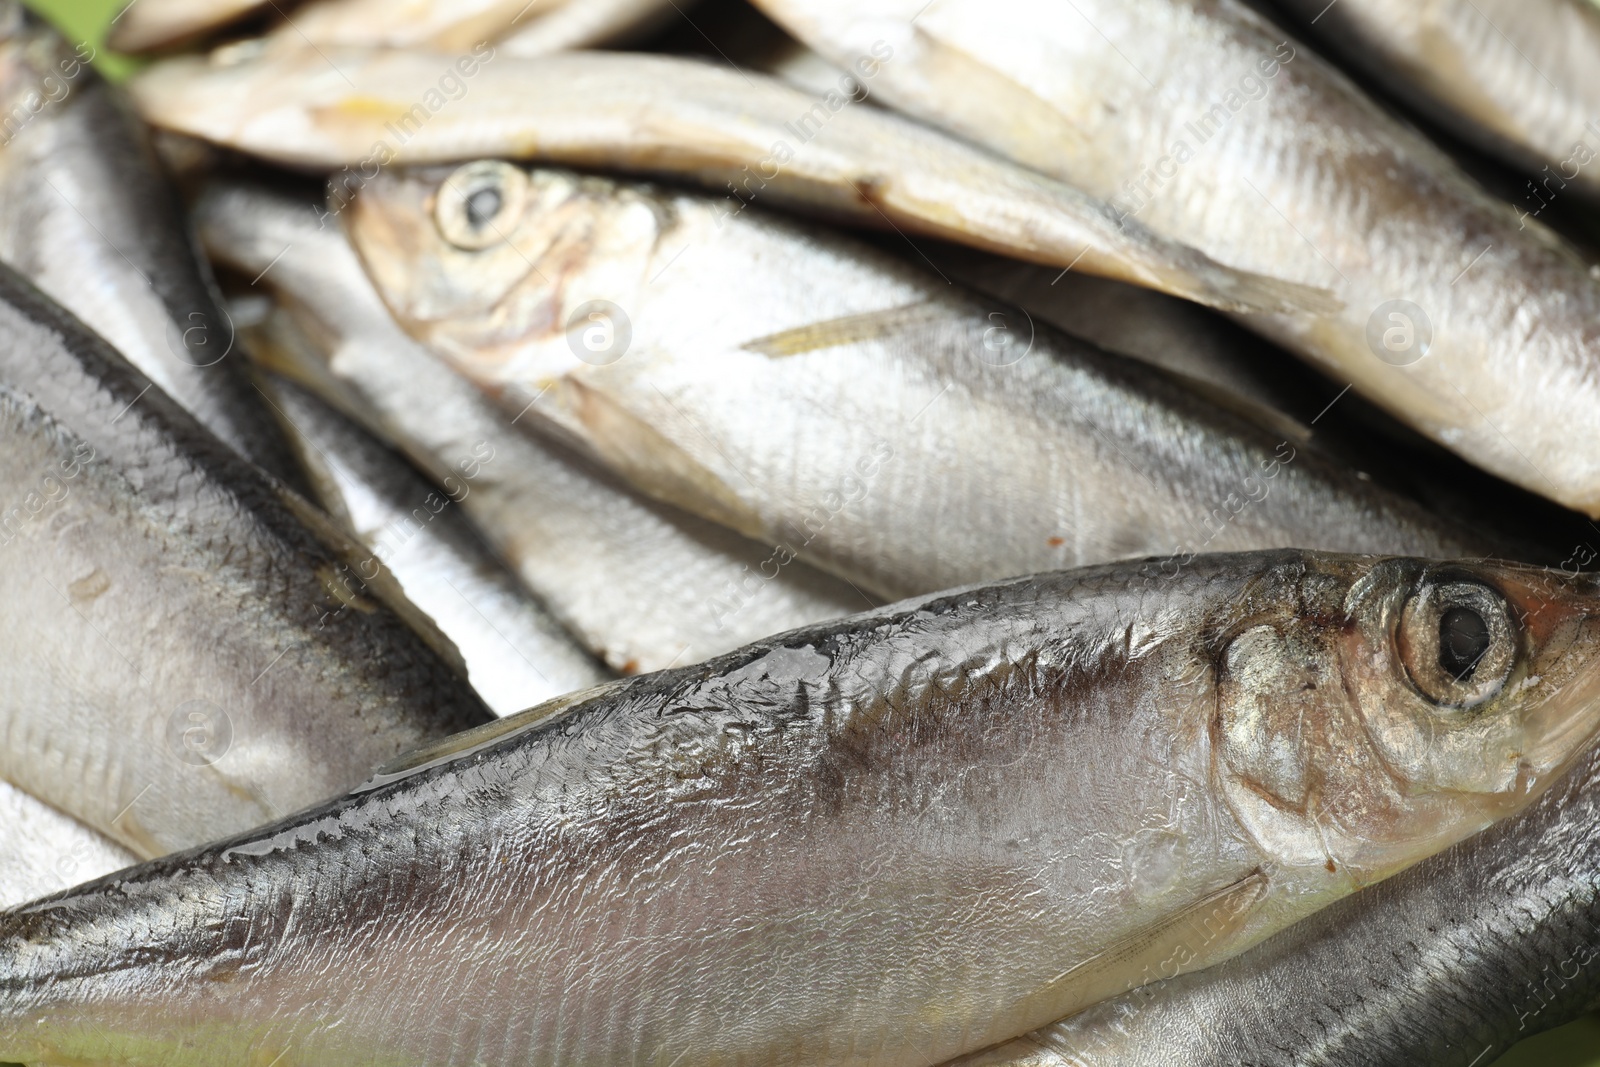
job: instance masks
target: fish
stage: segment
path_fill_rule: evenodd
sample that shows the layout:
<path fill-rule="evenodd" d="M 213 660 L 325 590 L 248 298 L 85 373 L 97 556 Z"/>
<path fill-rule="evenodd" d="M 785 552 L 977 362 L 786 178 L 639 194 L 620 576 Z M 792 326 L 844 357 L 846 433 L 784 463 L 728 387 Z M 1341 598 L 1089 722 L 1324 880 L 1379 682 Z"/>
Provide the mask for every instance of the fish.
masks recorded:
<path fill-rule="evenodd" d="M 1003 304 L 985 302 L 859 243 L 752 208 L 730 220 L 707 195 L 488 160 L 451 168 L 391 169 L 369 182 L 341 217 L 383 300 L 407 331 L 496 398 L 521 426 L 572 443 L 646 493 L 771 544 L 889 600 L 977 581 L 1150 554 L 1182 559 L 1199 551 L 1296 546 L 1451 557 L 1480 554 L 1491 547 L 1319 455 L 1283 426 L 1267 428 L 1198 396 L 1192 386 L 1065 336 Z"/>
<path fill-rule="evenodd" d="M 167 49 L 199 38 L 268 7 L 270 0 L 130 0 L 107 29 L 107 45 L 116 51 L 137 54 Z"/>
<path fill-rule="evenodd" d="M 1600 720 L 1600 602 L 1594 578 L 1516 565 L 1284 551 L 1203 557 L 1172 578 L 1142 562 L 1026 577 L 934 595 L 779 636 L 698 665 L 610 683 L 411 754 L 347 797 L 277 823 L 0 913 L 0 1058 L 32 1063 L 253 1065 L 291 1056 L 297 1065 L 693 1063 L 920 1067 L 981 1048 L 1124 989 L 1155 968 L 1201 969 L 1532 804 L 1586 749 Z"/>
<path fill-rule="evenodd" d="M 496 715 L 508 715 L 573 691 L 590 688 L 612 678 L 540 605 L 531 600 L 461 515 L 457 501 L 427 481 L 395 453 L 302 388 L 284 379 L 271 379 L 266 390 L 312 476 L 319 501 L 371 555 L 369 566 L 388 569 L 412 604 L 429 616 L 462 654 L 473 687 Z"/>
<path fill-rule="evenodd" d="M 137 864 L 139 858 L 115 842 L 0 779 L 0 908 L 10 908 Z"/>
<path fill-rule="evenodd" d="M 226 443 L 270 473 L 299 488 L 298 471 L 278 429 L 251 386 L 243 357 L 235 353 L 233 330 L 197 260 L 197 250 L 176 195 L 161 172 L 143 129 L 118 92 L 90 69 L 86 55 L 14 0 L 0 0 L 0 257 L 91 327 Z"/>
<path fill-rule="evenodd" d="M 1522 1040 L 1595 1011 L 1600 991 L 1592 966 L 1600 939 L 1600 909 L 1593 889 L 1600 872 L 1600 847 L 1592 830 L 1600 816 L 1600 757 L 1592 750 L 1528 810 L 1390 879 L 1331 906 L 1220 966 L 1147 985 L 1026 1036 L 952 1062 L 951 1067 L 1332 1067 L 1356 1063 L 1376 1067 L 1484 1067 Z"/>
<path fill-rule="evenodd" d="M 780 548 L 751 541 L 710 522 L 640 496 L 559 444 L 523 435 L 510 417 L 400 330 L 378 297 L 342 232 L 320 218 L 327 210 L 314 202 L 248 185 L 217 183 L 199 198 L 194 215 L 204 243 L 215 260 L 272 290 L 291 318 L 276 320 L 276 340 L 251 350 L 270 369 L 299 382 L 405 454 L 448 494 L 535 596 L 590 650 L 616 671 L 629 675 L 702 660 L 774 633 L 853 613 L 882 603 L 838 579 L 813 570 Z M 487 448 L 496 456 L 485 476 L 464 484 L 462 465 Z"/>
<path fill-rule="evenodd" d="M 1600 146 L 1600 12 L 1589 0 L 1550 0 L 1530 5 L 1497 0 L 1472 0 L 1422 5 L 1366 0 L 1343 0 L 1332 7 L 1303 0 L 1275 0 L 1275 8 L 1303 21 L 1317 41 L 1403 99 L 1412 108 L 1472 144 L 1538 177 L 1517 189 L 1521 217 L 1538 217 L 1550 201 L 1569 188 L 1591 200 L 1600 193 L 1595 163 Z"/>
<path fill-rule="evenodd" d="M 875 47 L 895 50 L 874 79 L 873 98 L 1071 184 L 1113 206 L 1121 216 L 1233 266 L 1331 290 L 1343 307 L 1336 312 L 1268 314 L 1242 320 L 1467 461 L 1590 517 L 1600 516 L 1600 375 L 1593 323 L 1600 317 L 1600 277 L 1573 247 L 1474 183 L 1439 148 L 1371 100 L 1341 72 L 1240 0 L 1075 0 L 1071 5 L 1012 0 L 883 0 L 850 4 L 819 0 L 758 0 L 758 7 L 834 62 L 849 65 Z"/>
<path fill-rule="evenodd" d="M 400 752 L 493 719 L 466 684 L 455 650 L 382 579 L 358 576 L 359 552 L 320 511 L 226 447 L 106 343 L 10 269 L 0 266 L 0 627 L 9 648 L 0 679 L 0 777 L 146 859 L 258 825 L 346 792 Z"/>
<path fill-rule="evenodd" d="M 1243 311 L 1334 307 L 1325 290 L 1235 271 L 1180 245 L 1156 238 L 1136 222 L 1117 221 L 1108 206 L 1070 187 L 879 109 L 850 106 L 850 97 L 838 91 L 823 99 L 764 76 L 679 57 L 595 52 L 516 58 L 486 45 L 460 56 L 389 50 L 234 49 L 222 55 L 172 58 L 149 67 L 129 83 L 140 113 L 154 125 L 294 167 L 337 171 L 329 212 L 338 215 L 376 177 L 394 164 L 456 162 L 481 156 L 528 157 L 574 165 L 663 173 L 699 181 L 723 192 L 722 213 L 733 218 L 754 203 L 785 204 L 862 225 L 946 238 L 1033 261 L 1129 281 L 1213 306 Z M 870 60 L 887 70 L 892 57 Z"/>

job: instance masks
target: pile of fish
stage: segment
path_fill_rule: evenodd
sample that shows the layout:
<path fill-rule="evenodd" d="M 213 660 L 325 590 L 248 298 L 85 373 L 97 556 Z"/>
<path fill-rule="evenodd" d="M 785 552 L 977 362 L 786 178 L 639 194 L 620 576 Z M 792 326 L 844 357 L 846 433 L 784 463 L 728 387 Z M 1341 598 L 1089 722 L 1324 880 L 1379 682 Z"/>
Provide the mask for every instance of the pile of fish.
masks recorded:
<path fill-rule="evenodd" d="M 125 86 L 96 74 L 97 49 L 0 0 L 0 634 L 0 1064 L 234 1067 L 939 1067 L 1482 1066 L 1520 1039 L 1600 1006 L 1600 573 L 1600 263 L 1583 223 L 1600 190 L 1600 10 L 1588 0 L 1456 3 L 1031 0 L 134 0 L 110 26 L 110 46 L 149 57 Z"/>

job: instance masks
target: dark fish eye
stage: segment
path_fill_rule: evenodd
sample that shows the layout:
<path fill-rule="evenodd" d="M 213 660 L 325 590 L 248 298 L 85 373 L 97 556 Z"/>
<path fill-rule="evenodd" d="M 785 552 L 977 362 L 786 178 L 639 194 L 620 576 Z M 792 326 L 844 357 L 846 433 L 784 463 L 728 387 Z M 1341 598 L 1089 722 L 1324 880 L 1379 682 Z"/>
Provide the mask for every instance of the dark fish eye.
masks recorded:
<path fill-rule="evenodd" d="M 1521 645 L 1520 630 L 1503 595 L 1488 584 L 1472 579 L 1449 578 L 1423 581 L 1404 604 L 1395 637 L 1400 660 L 1413 686 L 1430 702 L 1443 708 L 1466 709 L 1484 703 L 1500 692 L 1518 663 Z"/>
<path fill-rule="evenodd" d="M 498 188 L 490 187 L 482 187 L 472 192 L 467 196 L 465 205 L 468 223 L 475 229 L 481 229 L 498 215 L 504 203 L 504 198 Z"/>
<path fill-rule="evenodd" d="M 1447 609 L 1440 617 L 1439 630 L 1439 666 L 1459 682 L 1468 682 L 1489 647 L 1491 638 L 1488 626 L 1483 617 L 1470 607 L 1458 606 Z"/>
<path fill-rule="evenodd" d="M 435 223 L 441 236 L 452 245 L 464 251 L 477 251 L 491 248 L 507 240 L 516 228 L 528 196 L 529 181 L 525 171 L 504 161 L 485 160 L 464 164 L 443 180 L 438 188 L 434 208 Z"/>

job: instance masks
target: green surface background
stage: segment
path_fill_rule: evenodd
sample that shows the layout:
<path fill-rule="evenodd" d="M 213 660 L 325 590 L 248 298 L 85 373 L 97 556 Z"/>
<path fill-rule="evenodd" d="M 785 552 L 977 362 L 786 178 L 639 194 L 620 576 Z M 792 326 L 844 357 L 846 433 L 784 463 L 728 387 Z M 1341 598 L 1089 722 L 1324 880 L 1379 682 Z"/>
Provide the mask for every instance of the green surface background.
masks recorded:
<path fill-rule="evenodd" d="M 112 79 L 121 80 L 138 67 L 139 62 L 105 51 L 102 41 L 106 30 L 125 0 L 26 0 L 31 7 L 50 18 L 75 43 L 87 41 L 97 49 L 97 65 Z M 1495 1063 L 1492 1067 L 1600 1067 L 1600 1017 L 1590 1017 L 1521 1043 L 1512 1052 Z M 1520 995 L 1522 991 L 1508 989 L 1508 995 Z"/>

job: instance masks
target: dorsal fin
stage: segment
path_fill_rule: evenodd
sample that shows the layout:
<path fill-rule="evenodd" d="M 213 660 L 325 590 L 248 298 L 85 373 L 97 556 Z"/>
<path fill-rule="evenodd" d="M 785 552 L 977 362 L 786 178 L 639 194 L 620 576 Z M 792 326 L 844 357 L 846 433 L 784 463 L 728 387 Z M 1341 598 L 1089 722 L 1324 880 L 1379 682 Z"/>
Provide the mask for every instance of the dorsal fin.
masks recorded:
<path fill-rule="evenodd" d="M 351 792 L 357 794 L 388 785 L 437 766 L 465 757 L 510 737 L 541 726 L 581 704 L 586 703 L 629 683 L 631 679 L 616 679 L 599 685 L 565 694 L 499 720 L 461 732 L 403 754 L 377 768 L 370 779 Z"/>

